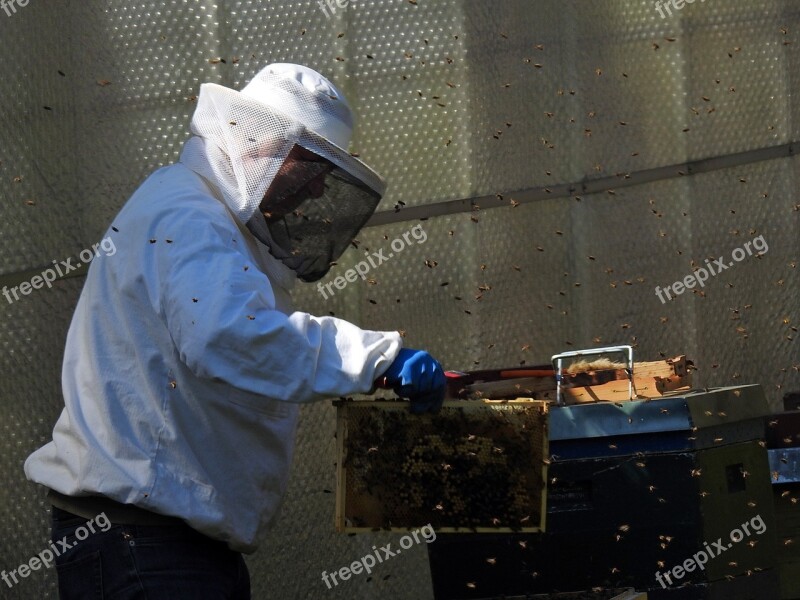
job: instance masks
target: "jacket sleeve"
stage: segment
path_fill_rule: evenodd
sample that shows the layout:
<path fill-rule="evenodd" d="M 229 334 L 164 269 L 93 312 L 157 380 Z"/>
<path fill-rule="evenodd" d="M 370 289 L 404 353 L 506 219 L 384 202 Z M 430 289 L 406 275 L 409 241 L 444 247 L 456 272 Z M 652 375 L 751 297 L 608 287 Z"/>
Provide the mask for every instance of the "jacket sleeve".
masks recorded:
<path fill-rule="evenodd" d="M 301 312 L 286 314 L 275 309 L 275 298 L 270 280 L 248 257 L 240 231 L 203 219 L 182 219 L 180 236 L 175 235 L 170 244 L 158 244 L 155 266 L 161 313 L 182 361 L 199 377 L 221 380 L 240 389 L 274 399 L 292 402 L 305 402 L 371 391 L 375 380 L 386 371 L 403 346 L 399 333 L 363 330 L 344 320 L 331 317 L 317 317 Z"/>

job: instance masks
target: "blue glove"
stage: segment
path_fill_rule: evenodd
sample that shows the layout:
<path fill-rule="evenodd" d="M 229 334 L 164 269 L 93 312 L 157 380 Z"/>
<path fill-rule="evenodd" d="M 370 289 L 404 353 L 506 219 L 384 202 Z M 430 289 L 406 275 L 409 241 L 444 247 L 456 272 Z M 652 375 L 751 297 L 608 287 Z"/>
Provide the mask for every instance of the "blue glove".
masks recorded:
<path fill-rule="evenodd" d="M 398 396 L 410 398 L 411 402 L 410 409 L 411 413 L 420 414 L 427 412 L 438 412 L 444 400 L 446 388 L 446 378 L 440 364 L 425 351 L 403 348 L 384 375 L 387 385 L 393 389 Z"/>

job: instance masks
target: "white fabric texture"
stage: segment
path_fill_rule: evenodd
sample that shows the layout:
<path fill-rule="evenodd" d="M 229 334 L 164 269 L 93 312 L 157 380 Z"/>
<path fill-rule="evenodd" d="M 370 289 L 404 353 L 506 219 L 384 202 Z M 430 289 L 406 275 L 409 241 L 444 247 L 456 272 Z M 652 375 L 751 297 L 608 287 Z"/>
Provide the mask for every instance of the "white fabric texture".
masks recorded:
<path fill-rule="evenodd" d="M 253 552 L 277 513 L 286 488 L 300 403 L 368 392 L 403 347 L 399 333 L 365 331 L 343 320 L 293 311 L 289 294 L 295 275 L 267 251 L 244 226 L 266 187 L 262 174 L 276 168 L 298 134 L 297 122 L 276 115 L 269 122 L 243 127 L 217 123 L 219 137 L 191 138 L 184 153 L 185 162 L 153 173 L 123 208 L 106 235 L 113 239 L 118 253 L 92 262 L 68 335 L 62 377 L 65 407 L 53 431 L 53 441 L 32 454 L 24 464 L 27 478 L 70 496 L 100 494 L 159 513 L 182 518 L 193 528 L 242 552 Z M 258 131 L 261 141 L 277 140 L 281 152 L 229 162 L 214 144 L 242 143 Z M 216 88 L 199 101 L 200 122 L 222 101 L 242 97 L 234 91 Z"/>
<path fill-rule="evenodd" d="M 268 66 L 248 84 L 242 89 L 241 93 L 265 105 L 275 108 L 299 122 L 304 124 L 307 129 L 327 139 L 341 149 L 347 149 L 351 140 L 353 125 L 352 113 L 346 99 L 332 83 L 311 69 L 298 65 L 280 63 Z M 299 84 L 290 92 L 280 86 L 273 85 L 276 79 L 295 82 Z"/>

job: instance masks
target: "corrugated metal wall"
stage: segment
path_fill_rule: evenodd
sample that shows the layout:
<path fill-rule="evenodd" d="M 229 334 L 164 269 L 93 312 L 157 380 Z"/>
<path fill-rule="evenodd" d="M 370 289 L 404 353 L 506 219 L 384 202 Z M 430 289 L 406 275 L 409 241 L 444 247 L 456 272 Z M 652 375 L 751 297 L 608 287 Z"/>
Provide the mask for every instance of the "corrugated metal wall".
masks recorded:
<path fill-rule="evenodd" d="M 662 18 L 650 0 L 352 0 L 333 14 L 326 0 L 149 2 L 47 0 L 0 13 L 0 248 L 0 279 L 5 286 L 97 242 L 117 210 L 148 172 L 177 158 L 200 83 L 208 81 L 239 88 L 267 62 L 301 62 L 328 74 L 345 90 L 360 118 L 353 150 L 390 180 L 390 191 L 381 208 L 391 215 L 360 235 L 361 249 L 344 255 L 338 275 L 361 259 L 362 250 L 386 248 L 419 221 L 402 219 L 425 205 L 434 216 L 422 223 L 428 239 L 408 246 L 370 274 L 373 282 L 356 282 L 326 301 L 312 285 L 297 293 L 298 305 L 311 313 L 340 315 L 368 328 L 405 329 L 409 345 L 429 348 L 450 369 L 539 363 L 558 351 L 614 343 L 632 343 L 643 361 L 684 352 L 697 362 L 696 382 L 703 386 L 759 382 L 777 408 L 783 391 L 798 388 L 797 236 L 796 160 L 791 144 L 765 161 L 762 149 L 788 144 L 800 138 L 797 68 L 800 49 L 800 3 L 795 0 L 701 0 Z M 359 575 L 328 592 L 320 577 L 398 536 L 344 536 L 333 533 L 334 409 L 326 403 L 304 409 L 291 487 L 282 517 L 269 542 L 250 560 L 255 598 L 430 598 L 430 583 L 424 547 L 417 547 L 379 567 L 370 580 Z M 63 340 L 83 280 L 75 277 L 10 304 L 0 296 L 0 448 L 2 459 L 0 569 L 13 569 L 47 545 L 47 517 L 41 492 L 23 479 L 22 462 L 48 438 L 61 405 L 59 377 Z M 769 251 L 735 264 L 697 289 L 663 305 L 654 292 L 692 273 L 707 258 L 725 257 L 762 234 Z M 0 582 L 2 598 L 54 598 L 54 573 L 39 571 L 9 590 Z M 456 213 L 443 202 L 471 198 L 477 206 Z M 719 163 L 692 163 L 719 156 Z"/>

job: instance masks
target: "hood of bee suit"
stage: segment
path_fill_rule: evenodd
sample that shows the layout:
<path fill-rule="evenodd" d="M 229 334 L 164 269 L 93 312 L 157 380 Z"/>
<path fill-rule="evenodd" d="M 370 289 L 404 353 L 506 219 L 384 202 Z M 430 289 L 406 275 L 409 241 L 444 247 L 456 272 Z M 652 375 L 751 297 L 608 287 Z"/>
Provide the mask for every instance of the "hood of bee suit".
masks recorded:
<path fill-rule="evenodd" d="M 180 160 L 213 186 L 235 217 L 269 248 L 270 253 L 305 281 L 316 281 L 325 275 L 377 208 L 386 186 L 380 176 L 347 152 L 354 125 L 352 113 L 346 99 L 330 81 L 312 69 L 295 64 L 274 64 L 264 68 L 240 92 L 215 84 L 202 84 L 190 128 L 193 135 L 185 144 Z M 328 166 L 321 175 L 318 162 L 308 163 L 316 168 L 313 176 L 325 178 L 314 195 L 287 191 L 296 202 L 288 214 L 266 220 L 260 209 L 266 191 L 271 190 L 265 209 L 269 213 L 273 182 L 295 146 L 300 146 L 320 157 Z M 281 202 L 280 193 L 275 193 L 275 202 Z"/>

